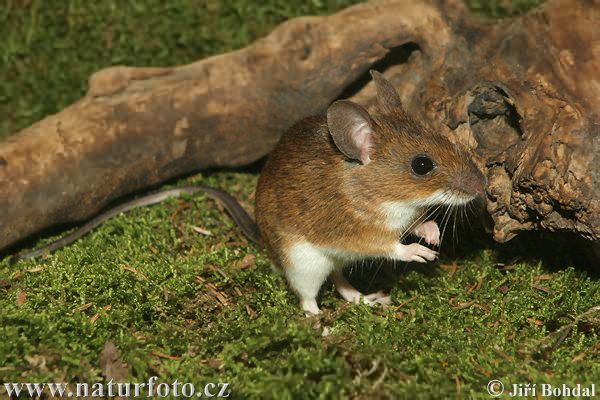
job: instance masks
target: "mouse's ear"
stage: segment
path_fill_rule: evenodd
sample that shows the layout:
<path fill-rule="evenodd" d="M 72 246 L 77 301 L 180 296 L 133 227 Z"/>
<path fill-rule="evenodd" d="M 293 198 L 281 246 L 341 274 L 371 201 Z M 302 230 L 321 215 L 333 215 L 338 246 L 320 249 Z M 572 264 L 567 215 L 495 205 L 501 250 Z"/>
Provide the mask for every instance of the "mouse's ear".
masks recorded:
<path fill-rule="evenodd" d="M 357 104 L 347 100 L 338 100 L 329 107 L 327 113 L 327 122 L 329 130 L 335 144 L 340 151 L 349 158 L 358 160 L 365 165 L 371 161 L 369 155 L 371 148 L 374 123 L 366 110 Z"/>
<path fill-rule="evenodd" d="M 388 114 L 399 111 L 404 113 L 401 100 L 399 95 L 394 87 L 382 74 L 375 70 L 369 70 L 375 84 L 377 92 L 377 102 L 379 110 L 384 114 Z"/>

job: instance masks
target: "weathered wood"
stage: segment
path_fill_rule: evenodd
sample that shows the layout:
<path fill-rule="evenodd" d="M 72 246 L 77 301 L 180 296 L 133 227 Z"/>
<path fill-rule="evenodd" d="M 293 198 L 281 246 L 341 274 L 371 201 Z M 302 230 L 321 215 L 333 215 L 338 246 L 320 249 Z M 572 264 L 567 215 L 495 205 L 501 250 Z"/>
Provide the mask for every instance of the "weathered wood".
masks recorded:
<path fill-rule="evenodd" d="M 245 49 L 210 58 L 188 65 L 166 69 L 115 67 L 100 71 L 91 77 L 88 95 L 61 112 L 45 119 L 0 143 L 0 249 L 43 228 L 57 224 L 89 218 L 110 201 L 131 192 L 201 168 L 246 165 L 267 154 L 285 129 L 300 118 L 318 113 L 375 62 L 385 56 L 388 48 L 399 45 L 423 32 L 425 20 L 411 20 L 411 15 L 401 16 L 405 9 L 425 10 L 425 14 L 436 12 L 431 7 L 419 6 L 404 7 L 396 3 L 387 12 L 376 6 L 359 6 L 330 17 L 305 17 L 286 22 L 268 36 Z"/>
<path fill-rule="evenodd" d="M 549 1 L 545 6 L 524 16 L 489 25 L 466 16 L 466 10 L 457 3 L 444 3 L 440 7 L 448 29 L 438 29 L 444 45 L 441 51 L 433 54 L 416 41 L 416 46 L 406 46 L 397 51 L 413 50 L 406 63 L 388 65 L 385 74 L 401 91 L 404 103 L 412 114 L 422 114 L 424 119 L 454 140 L 472 149 L 474 157 L 486 172 L 488 179 L 486 206 L 494 221 L 494 238 L 501 242 L 508 241 L 521 231 L 539 229 L 574 232 L 594 241 L 600 237 L 600 1 L 578 0 Z M 369 82 L 354 95 L 353 99 L 368 106 L 374 104 L 374 87 Z M 451 29 L 452 33 L 448 37 L 444 33 Z"/>
<path fill-rule="evenodd" d="M 89 218 L 110 201 L 125 194 L 192 171 L 210 167 L 247 165 L 268 153 L 286 127 L 303 117 L 321 112 L 342 93 L 368 106 L 375 93 L 362 77 L 375 64 L 400 89 L 405 105 L 456 141 L 469 146 L 489 178 L 487 208 L 495 221 L 494 238 L 504 242 L 523 229 L 571 230 L 591 239 L 600 239 L 599 161 L 596 155 L 600 150 L 600 2 L 596 0 L 555 0 L 528 15 L 492 24 L 474 20 L 459 1 L 424 2 L 419 0 L 393 0 L 357 5 L 330 17 L 305 17 L 288 21 L 250 47 L 183 66 L 165 69 L 113 67 L 92 75 L 88 95 L 60 113 L 47 118 L 0 143 L 0 249 L 48 226 Z"/>
<path fill-rule="evenodd" d="M 418 101 L 448 134 L 471 146 L 485 162 L 488 178 L 488 194 L 487 209 L 494 220 L 494 238 L 501 242 L 509 240 L 520 231 L 538 229 L 575 232 L 590 239 L 600 239 L 600 84 L 600 1 L 577 0 L 549 1 L 545 7 L 520 18 L 493 25 L 481 25 L 448 13 L 449 21 L 459 35 L 446 53 L 444 65 L 433 72 Z"/>

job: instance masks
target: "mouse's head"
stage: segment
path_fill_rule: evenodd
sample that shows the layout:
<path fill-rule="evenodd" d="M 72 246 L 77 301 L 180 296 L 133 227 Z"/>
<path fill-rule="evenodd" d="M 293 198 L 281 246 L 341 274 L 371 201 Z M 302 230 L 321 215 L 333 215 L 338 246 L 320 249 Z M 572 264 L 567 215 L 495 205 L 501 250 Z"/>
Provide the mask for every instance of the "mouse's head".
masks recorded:
<path fill-rule="evenodd" d="M 352 173 L 364 188 L 372 193 L 381 201 L 414 201 L 424 205 L 434 205 L 438 204 L 457 205 L 465 203 L 484 193 L 485 183 L 484 177 L 465 150 L 453 144 L 442 134 L 434 131 L 407 115 L 402 107 L 400 98 L 394 87 L 378 72 L 370 71 L 377 89 L 377 103 L 378 113 L 369 114 L 364 108 L 350 101 L 342 100 L 334 102 L 327 111 L 327 124 L 335 145 L 354 165 L 350 165 Z"/>

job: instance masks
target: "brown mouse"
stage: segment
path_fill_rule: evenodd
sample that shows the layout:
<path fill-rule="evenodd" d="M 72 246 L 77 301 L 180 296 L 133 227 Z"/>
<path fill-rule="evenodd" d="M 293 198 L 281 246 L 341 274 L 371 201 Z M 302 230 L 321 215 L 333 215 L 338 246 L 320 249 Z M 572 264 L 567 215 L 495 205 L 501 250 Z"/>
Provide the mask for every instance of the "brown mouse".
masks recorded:
<path fill-rule="evenodd" d="M 434 260 L 438 253 L 418 243 L 406 245 L 400 242 L 409 233 L 415 234 L 431 245 L 439 244 L 440 231 L 435 221 L 423 221 L 431 207 L 464 205 L 484 192 L 485 178 L 462 148 L 455 146 L 447 139 L 406 114 L 396 90 L 379 72 L 371 71 L 377 89 L 378 113 L 370 114 L 361 106 L 346 100 L 335 101 L 327 111 L 327 115 L 307 118 L 297 123 L 284 134 L 270 156 L 261 174 L 256 193 L 256 224 L 234 198 L 221 190 L 204 186 L 169 189 L 135 199 L 104 212 L 67 236 L 40 249 L 14 256 L 12 261 L 38 256 L 69 244 L 114 215 L 138 207 L 157 203 L 167 198 L 203 191 L 211 198 L 221 202 L 249 240 L 265 245 L 274 264 L 283 271 L 291 287 L 299 296 L 303 310 L 315 314 L 319 312 L 316 297 L 323 283 L 331 275 L 339 293 L 347 301 L 388 304 L 391 300 L 381 292 L 363 296 L 343 277 L 342 270 L 348 263 L 374 257 L 382 257 L 394 260 L 424 262 Z"/>
<path fill-rule="evenodd" d="M 359 301 L 362 295 L 343 277 L 342 270 L 348 263 L 374 257 L 381 257 L 393 260 L 424 262 L 434 260 L 438 253 L 418 243 L 404 245 L 400 239 L 412 232 L 434 246 L 439 243 L 439 229 L 435 221 L 421 221 L 428 209 L 439 205 L 452 206 L 465 204 L 484 192 L 485 178 L 465 151 L 451 143 L 447 138 L 407 115 L 393 86 L 379 72 L 371 71 L 377 90 L 377 113 L 370 114 L 359 105 L 347 100 L 335 101 L 327 111 L 327 115 L 304 119 L 287 131 L 271 154 L 261 174 L 256 193 L 256 220 L 263 240 L 275 265 L 282 269 L 292 289 L 298 294 L 303 310 L 315 314 L 319 312 L 316 297 L 323 283 L 331 275 L 339 294 L 348 301 Z M 391 300 L 381 293 L 364 296 L 364 302 L 388 304 Z"/>

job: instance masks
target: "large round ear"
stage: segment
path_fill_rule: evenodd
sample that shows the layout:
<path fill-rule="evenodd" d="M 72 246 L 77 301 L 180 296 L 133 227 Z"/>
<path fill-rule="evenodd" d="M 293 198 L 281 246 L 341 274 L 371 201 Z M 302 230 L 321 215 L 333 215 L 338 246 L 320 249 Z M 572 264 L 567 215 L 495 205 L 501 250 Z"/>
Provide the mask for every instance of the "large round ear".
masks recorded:
<path fill-rule="evenodd" d="M 389 114 L 395 112 L 404 112 L 401 100 L 395 88 L 382 74 L 375 70 L 369 70 L 375 84 L 377 92 L 377 103 L 380 111 L 385 114 Z"/>
<path fill-rule="evenodd" d="M 330 133 L 337 148 L 348 158 L 358 160 L 365 165 L 371 161 L 370 156 L 374 123 L 366 110 L 357 104 L 347 100 L 338 100 L 331 105 L 327 111 L 327 122 Z"/>

